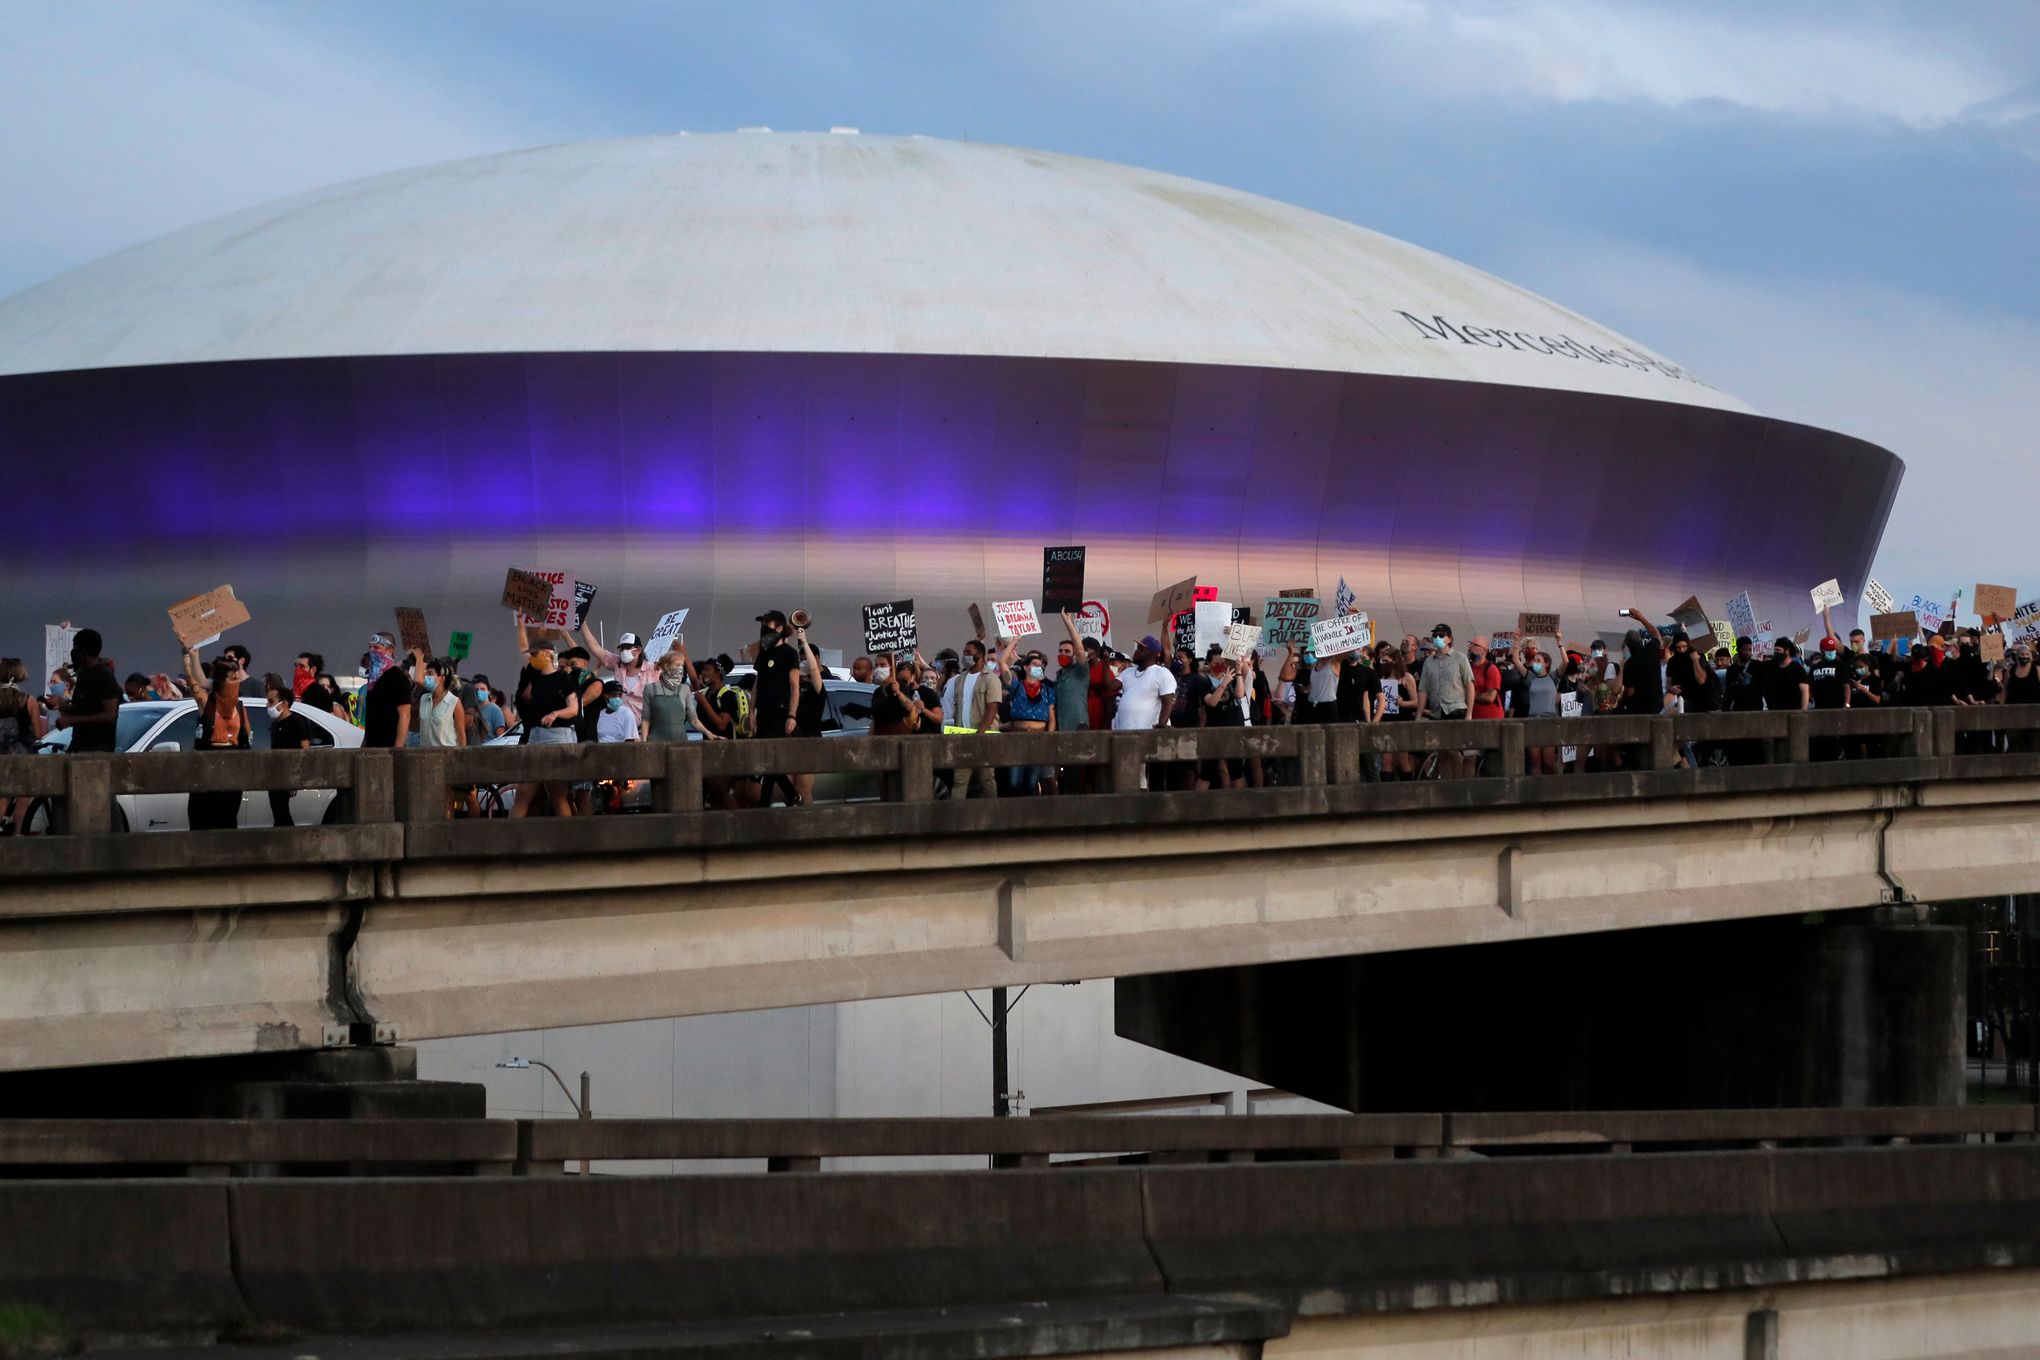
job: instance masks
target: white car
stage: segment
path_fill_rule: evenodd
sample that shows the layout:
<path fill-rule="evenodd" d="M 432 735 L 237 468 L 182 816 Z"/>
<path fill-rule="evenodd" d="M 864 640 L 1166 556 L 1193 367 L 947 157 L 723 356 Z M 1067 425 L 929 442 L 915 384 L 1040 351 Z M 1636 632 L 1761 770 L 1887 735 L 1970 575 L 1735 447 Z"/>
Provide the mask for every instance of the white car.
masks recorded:
<path fill-rule="evenodd" d="M 194 748 L 198 722 L 198 703 L 189 699 L 176 701 L 143 701 L 122 704 L 117 719 L 115 749 L 120 752 L 187 751 Z M 115 829 L 150 832 L 188 830 L 186 793 L 121 795 L 115 797 Z M 314 747 L 360 747 L 363 731 L 344 720 L 306 707 L 295 709 L 310 725 Z M 290 804 L 293 822 L 300 826 L 322 824 L 332 806 L 336 791 L 329 789 L 296 790 Z M 274 824 L 266 790 L 244 791 L 238 820 L 241 827 L 268 827 Z M 265 700 L 244 695 L 240 701 L 251 724 L 251 748 L 267 749 L 270 720 Z M 40 800 L 29 809 L 28 833 L 47 832 L 47 806 Z M 40 746 L 58 754 L 70 746 L 71 728 L 50 734 Z"/>

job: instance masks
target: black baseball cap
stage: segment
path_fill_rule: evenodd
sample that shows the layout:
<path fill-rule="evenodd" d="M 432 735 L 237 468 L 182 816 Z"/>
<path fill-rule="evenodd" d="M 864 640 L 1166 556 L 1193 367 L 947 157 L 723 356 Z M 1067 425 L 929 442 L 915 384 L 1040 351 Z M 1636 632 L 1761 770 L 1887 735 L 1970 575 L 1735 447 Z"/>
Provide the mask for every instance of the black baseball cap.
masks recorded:
<path fill-rule="evenodd" d="M 790 627 L 789 621 L 786 615 L 781 611 L 774 609 L 756 616 L 756 621 L 763 622 L 772 622 L 782 626 Z"/>

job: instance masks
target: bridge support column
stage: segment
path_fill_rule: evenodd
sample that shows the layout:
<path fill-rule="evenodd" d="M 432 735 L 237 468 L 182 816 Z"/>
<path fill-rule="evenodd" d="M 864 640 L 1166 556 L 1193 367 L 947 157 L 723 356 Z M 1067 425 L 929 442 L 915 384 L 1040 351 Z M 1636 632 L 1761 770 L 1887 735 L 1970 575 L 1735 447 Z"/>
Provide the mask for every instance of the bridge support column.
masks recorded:
<path fill-rule="evenodd" d="M 1964 937 L 1959 928 L 1848 919 L 1742 921 L 1127 978 L 1116 982 L 1118 1034 L 1274 1086 L 1355 1111 L 1679 1108 L 1955 1104 L 1963 1101 Z"/>

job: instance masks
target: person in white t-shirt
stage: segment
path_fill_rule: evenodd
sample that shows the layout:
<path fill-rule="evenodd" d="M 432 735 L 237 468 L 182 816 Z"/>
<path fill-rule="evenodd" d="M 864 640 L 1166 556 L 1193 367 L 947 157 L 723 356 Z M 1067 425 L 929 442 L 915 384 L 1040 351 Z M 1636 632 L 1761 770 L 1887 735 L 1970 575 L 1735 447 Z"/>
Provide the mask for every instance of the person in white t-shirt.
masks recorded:
<path fill-rule="evenodd" d="M 1160 727 L 1166 722 L 1177 687 L 1176 678 L 1168 666 L 1161 664 L 1162 650 L 1160 641 L 1151 635 L 1141 639 L 1133 654 L 1133 667 L 1121 674 L 1119 699 L 1113 722 L 1114 731 L 1141 731 Z"/>
<path fill-rule="evenodd" d="M 596 724 L 597 741 L 602 743 L 639 741 L 641 730 L 636 711 L 629 705 L 622 685 L 618 680 L 612 679 L 603 683 L 602 709 Z"/>

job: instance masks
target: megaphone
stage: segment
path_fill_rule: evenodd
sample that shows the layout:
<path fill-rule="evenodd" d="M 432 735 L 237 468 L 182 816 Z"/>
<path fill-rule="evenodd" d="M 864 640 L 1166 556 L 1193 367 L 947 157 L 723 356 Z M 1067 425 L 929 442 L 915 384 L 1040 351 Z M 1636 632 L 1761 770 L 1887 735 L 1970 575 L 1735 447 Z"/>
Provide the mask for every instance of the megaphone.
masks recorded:
<path fill-rule="evenodd" d="M 791 616 L 791 624 L 798 629 L 804 629 L 808 627 L 811 621 L 811 617 L 808 611 L 804 609 L 795 609 Z"/>

